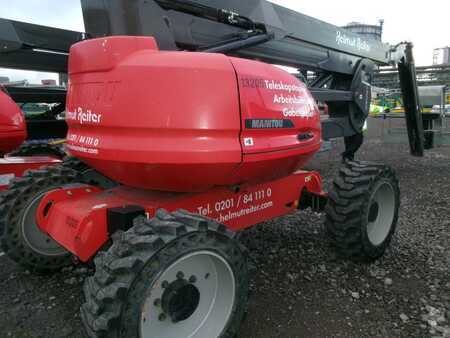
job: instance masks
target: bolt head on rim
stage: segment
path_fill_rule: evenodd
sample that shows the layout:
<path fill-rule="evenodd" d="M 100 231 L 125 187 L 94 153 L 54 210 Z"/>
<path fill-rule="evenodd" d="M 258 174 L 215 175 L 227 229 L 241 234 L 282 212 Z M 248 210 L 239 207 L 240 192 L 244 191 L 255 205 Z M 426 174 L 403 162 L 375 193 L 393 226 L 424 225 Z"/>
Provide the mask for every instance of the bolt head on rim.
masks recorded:
<path fill-rule="evenodd" d="M 211 337 L 218 337 L 225 330 L 235 305 L 235 296 L 236 288 L 234 274 L 228 262 L 220 255 L 212 251 L 203 250 L 191 253 L 180 258 L 173 263 L 154 280 L 141 309 L 140 332 L 140 338 L 167 337 L 188 337 L 192 338 Z"/>
<path fill-rule="evenodd" d="M 367 216 L 367 236 L 370 242 L 375 246 L 381 245 L 387 238 L 392 228 L 396 210 L 396 196 L 394 188 L 388 181 L 380 181 L 375 187 L 369 200 L 369 208 Z"/>

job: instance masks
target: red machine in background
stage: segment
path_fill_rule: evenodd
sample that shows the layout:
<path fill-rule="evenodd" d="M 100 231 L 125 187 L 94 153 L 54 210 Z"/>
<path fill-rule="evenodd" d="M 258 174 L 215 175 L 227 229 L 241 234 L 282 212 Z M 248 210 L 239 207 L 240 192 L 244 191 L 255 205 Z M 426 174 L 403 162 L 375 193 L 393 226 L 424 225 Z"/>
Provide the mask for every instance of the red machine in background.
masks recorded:
<path fill-rule="evenodd" d="M 0 190 L 6 189 L 10 181 L 15 177 L 19 177 L 23 175 L 24 171 L 31 169 L 36 169 L 45 166 L 52 165 L 62 162 L 55 157 L 46 156 L 22 157 L 13 156 L 9 157 L 7 155 L 20 147 L 27 137 L 26 122 L 23 113 L 16 103 L 12 100 L 4 88 L 0 87 Z"/>
<path fill-rule="evenodd" d="M 0 157 L 8 153 L 19 147 L 25 140 L 27 135 L 26 127 L 26 123 L 22 112 L 15 102 L 10 98 L 5 89 L 0 86 L 0 108 L 1 106 L 0 115 Z"/>
<path fill-rule="evenodd" d="M 307 207 L 322 211 L 327 202 L 327 227 L 336 245 L 344 255 L 370 260 L 382 255 L 394 232 L 398 214 L 399 196 L 398 183 L 392 170 L 384 165 L 347 161 L 330 191 L 329 200 L 323 190 L 319 173 L 301 171 L 306 162 L 321 148 L 320 113 L 309 91 L 301 81 L 284 71 L 262 62 L 234 58 L 220 54 L 159 51 L 154 38 L 117 36 L 83 41 L 71 47 L 69 66 L 70 85 L 68 89 L 66 120 L 68 124 L 67 147 L 70 153 L 97 173 L 97 178 L 87 182 L 84 174 L 63 166 L 28 172 L 24 178 L 14 181 L 4 195 L 0 208 L 0 226 L 4 232 L 1 241 L 5 254 L 31 270 L 53 270 L 70 263 L 71 254 L 84 262 L 94 258 L 96 272 L 85 283 L 86 302 L 82 307 L 82 316 L 87 335 L 93 337 L 235 337 L 245 312 L 248 290 L 247 259 L 243 247 L 234 237 L 236 232 L 263 221 Z"/>

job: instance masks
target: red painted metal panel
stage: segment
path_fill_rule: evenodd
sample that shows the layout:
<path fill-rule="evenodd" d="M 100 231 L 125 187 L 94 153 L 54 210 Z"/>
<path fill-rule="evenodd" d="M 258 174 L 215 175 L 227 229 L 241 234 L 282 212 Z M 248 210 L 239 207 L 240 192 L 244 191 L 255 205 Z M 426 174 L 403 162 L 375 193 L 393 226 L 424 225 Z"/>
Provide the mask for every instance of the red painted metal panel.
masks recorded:
<path fill-rule="evenodd" d="M 125 45 L 112 43 L 116 37 L 104 39 L 116 47 L 104 51 L 100 49 L 98 40 L 90 40 L 72 47 L 71 64 L 75 68 L 79 57 L 85 64 L 88 55 L 95 53 L 119 53 L 122 59 L 111 71 L 105 71 L 96 61 L 92 61 L 103 71 L 71 74 L 68 96 L 68 120 L 69 128 L 67 148 L 72 153 L 108 176 L 124 184 L 143 188 L 178 191 L 193 191 L 204 190 L 216 184 L 227 183 L 241 161 L 241 149 L 239 141 L 240 121 L 238 92 L 235 73 L 232 65 L 226 56 L 217 54 L 177 52 L 157 52 L 148 49 L 136 50 Z M 87 64 L 83 69 L 91 69 Z"/>
<path fill-rule="evenodd" d="M 226 224 L 231 230 L 239 230 L 253 225 L 294 211 L 298 204 L 303 188 L 317 194 L 322 194 L 320 176 L 316 173 L 302 171 L 280 179 L 255 185 L 243 185 L 234 190 L 224 187 L 218 187 L 203 193 L 175 193 L 144 190 L 121 186 L 107 191 L 101 191 L 95 187 L 85 186 L 70 186 L 51 192 L 44 197 L 37 212 L 38 223 L 42 230 L 47 233 L 65 248 L 84 261 L 92 257 L 109 238 L 106 216 L 107 209 L 129 205 L 142 205 L 147 211 L 150 218 L 158 208 L 162 208 L 172 211 L 182 208 L 216 220 L 221 223 Z"/>
<path fill-rule="evenodd" d="M 320 148 L 321 136 L 320 114 L 317 105 L 304 84 L 298 79 L 284 70 L 265 63 L 243 59 L 231 58 L 238 77 L 243 130 L 241 136 L 241 140 L 245 154 L 265 153 L 286 150 L 293 150 L 289 155 L 293 156 L 313 152 Z M 306 139 L 299 138 L 299 133 L 310 133 L 310 137 Z M 252 139 L 247 145 L 245 139 Z M 285 152 L 280 157 L 287 156 Z"/>

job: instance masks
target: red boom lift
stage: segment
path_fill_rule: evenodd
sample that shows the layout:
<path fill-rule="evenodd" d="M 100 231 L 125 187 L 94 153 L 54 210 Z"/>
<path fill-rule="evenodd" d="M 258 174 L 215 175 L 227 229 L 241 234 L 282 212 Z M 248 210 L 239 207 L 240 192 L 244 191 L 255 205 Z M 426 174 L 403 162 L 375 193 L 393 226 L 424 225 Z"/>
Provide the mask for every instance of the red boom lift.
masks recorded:
<path fill-rule="evenodd" d="M 50 271 L 71 263 L 73 255 L 83 262 L 93 260 L 96 268 L 94 276 L 87 278 L 84 288 L 86 299 L 81 311 L 87 335 L 91 337 L 235 337 L 245 312 L 248 293 L 247 258 L 245 248 L 236 239 L 236 233 L 257 223 L 307 207 L 326 211 L 326 227 L 334 244 L 343 255 L 359 259 L 373 260 L 381 256 L 390 242 L 397 223 L 399 200 L 398 182 L 392 169 L 382 164 L 355 161 L 350 158 L 359 146 L 357 140 L 328 193 L 324 193 L 319 173 L 302 170 L 303 166 L 320 149 L 322 138 L 342 136 L 352 145 L 352 137 L 360 133 L 368 108 L 372 64 L 390 56 L 373 51 L 367 42 L 337 30 L 337 35 L 320 40 L 322 44 L 338 43 L 325 57 L 319 47 L 307 45 L 312 31 L 306 31 L 304 41 L 270 31 L 271 22 L 259 23 L 233 12 L 205 6 L 201 1 L 135 1 L 126 13 L 143 13 L 150 8 L 165 24 L 156 29 L 153 21 L 145 21 L 158 38 L 133 36 L 99 37 L 78 42 L 70 48 L 66 119 L 68 125 L 67 150 L 84 164 L 83 170 L 75 170 L 69 165 L 31 171 L 13 181 L 2 197 L 0 212 L 1 245 L 8 257 L 31 270 Z M 278 68 L 249 58 L 269 61 L 293 58 L 291 65 L 302 64 L 319 71 L 313 83 L 306 83 Z M 403 80 L 412 86 L 403 93 L 407 103 L 416 100 L 414 66 L 409 44 L 399 60 Z M 411 130 L 411 151 L 419 156 L 423 149 L 423 131 L 417 119 L 420 115 L 417 104 L 408 106 Z M 235 31 L 226 39 L 201 47 L 188 43 L 218 32 L 204 29 L 211 22 L 225 30 Z M 127 2 L 84 1 L 85 19 L 92 25 L 92 12 L 102 13 L 101 8 Z M 97 20 L 104 27 L 146 27 L 139 15 L 118 24 L 107 20 Z M 331 120 L 322 126 L 316 102 L 319 98 L 329 105 Z M 191 25 L 191 34 L 202 24 L 205 35 L 182 35 L 176 26 Z M 271 8 L 287 17 L 301 15 L 270 4 Z M 284 56 L 276 51 L 291 46 L 295 40 L 298 48 Z M 327 32 L 336 27 L 306 19 L 305 24 L 323 26 Z M 264 12 L 270 13 L 268 3 L 257 0 Z M 310 58 L 295 61 L 295 53 L 301 56 L 310 53 Z M 164 40 L 167 27 L 173 34 L 173 39 Z M 313 63 L 323 57 L 329 61 Z"/>

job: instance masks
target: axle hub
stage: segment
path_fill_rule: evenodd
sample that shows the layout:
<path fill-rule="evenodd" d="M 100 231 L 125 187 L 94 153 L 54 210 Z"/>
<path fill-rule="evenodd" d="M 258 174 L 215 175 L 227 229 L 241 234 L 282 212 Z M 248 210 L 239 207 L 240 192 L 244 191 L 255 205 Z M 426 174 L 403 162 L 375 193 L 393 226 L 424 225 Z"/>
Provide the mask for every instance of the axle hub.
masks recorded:
<path fill-rule="evenodd" d="M 200 292 L 196 286 L 190 283 L 185 279 L 178 279 L 170 284 L 165 290 L 162 297 L 162 309 L 171 319 L 175 323 L 188 319 L 196 310 L 200 301 Z"/>

